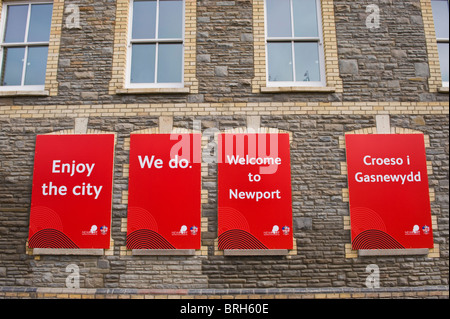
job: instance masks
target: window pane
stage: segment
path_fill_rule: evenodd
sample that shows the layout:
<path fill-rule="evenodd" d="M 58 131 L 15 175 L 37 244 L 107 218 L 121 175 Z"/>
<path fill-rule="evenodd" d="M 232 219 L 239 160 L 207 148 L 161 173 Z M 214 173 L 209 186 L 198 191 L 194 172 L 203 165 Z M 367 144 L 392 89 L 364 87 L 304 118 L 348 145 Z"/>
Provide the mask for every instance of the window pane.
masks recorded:
<path fill-rule="evenodd" d="M 290 0 L 266 0 L 267 6 L 266 5 L 267 19 L 267 33 L 268 37 L 291 37 L 292 34 L 291 19 Z"/>
<path fill-rule="evenodd" d="M 303 42 L 301 43 L 295 43 L 294 47 L 295 53 L 296 81 L 320 81 L 320 68 L 318 43 L 309 43 Z"/>
<path fill-rule="evenodd" d="M 289 41 L 289 43 L 267 43 L 268 51 L 268 59 L 269 81 L 293 81 L 292 49 L 292 45 Z"/>
<path fill-rule="evenodd" d="M 158 61 L 158 83 L 182 83 L 182 44 L 159 44 Z"/>
<path fill-rule="evenodd" d="M 41 47 L 28 47 L 28 53 L 26 67 L 25 81 L 24 85 L 44 85 L 45 83 L 46 68 L 47 64 L 48 46 L 43 46 Z"/>
<path fill-rule="evenodd" d="M 154 83 L 155 77 L 155 54 L 156 44 L 136 44 L 132 46 L 132 51 L 131 72 L 130 83 Z"/>
<path fill-rule="evenodd" d="M 31 6 L 31 13 L 29 30 L 28 35 L 28 42 L 44 42 L 49 41 L 52 15 L 52 4 L 35 4 Z"/>
<path fill-rule="evenodd" d="M 316 0 L 293 0 L 294 31 L 295 37 L 318 37 L 318 26 L 317 17 Z"/>
<path fill-rule="evenodd" d="M 438 47 L 440 62 L 441 71 L 442 77 L 442 81 L 444 82 L 448 82 L 449 80 L 449 43 L 438 43 Z"/>
<path fill-rule="evenodd" d="M 25 50 L 24 46 L 19 48 L 4 48 L 4 54 L 2 70 L 3 70 L 2 77 L 2 86 L 17 85 L 21 85 L 22 74 L 23 68 L 23 62 Z"/>
<path fill-rule="evenodd" d="M 432 1 L 432 8 L 435 26 L 436 34 L 436 38 L 449 38 L 449 6 L 448 1 Z"/>
<path fill-rule="evenodd" d="M 154 39 L 156 31 L 156 1 L 134 1 L 133 6 L 133 12 L 132 35 L 132 39 Z"/>
<path fill-rule="evenodd" d="M 6 27 L 4 42 L 8 43 L 19 42 L 24 42 L 26 25 L 28 12 L 28 5 L 8 5 Z"/>
<path fill-rule="evenodd" d="M 159 14 L 159 21 L 158 38 L 173 38 L 182 39 L 183 11 L 183 2 L 178 0 L 166 0 L 164 1 L 160 1 Z"/>

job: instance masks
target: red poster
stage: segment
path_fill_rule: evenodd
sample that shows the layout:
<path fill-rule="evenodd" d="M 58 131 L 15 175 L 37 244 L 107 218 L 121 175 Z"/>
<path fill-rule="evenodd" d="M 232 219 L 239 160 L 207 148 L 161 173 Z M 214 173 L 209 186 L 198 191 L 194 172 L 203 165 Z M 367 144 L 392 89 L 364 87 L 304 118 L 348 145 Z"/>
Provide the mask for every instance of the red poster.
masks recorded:
<path fill-rule="evenodd" d="M 346 137 L 349 195 L 350 203 L 351 229 L 352 245 L 354 250 L 365 249 L 396 249 L 433 248 L 433 239 L 426 157 L 423 134 L 401 135 L 355 135 L 351 134 Z"/>
<path fill-rule="evenodd" d="M 218 192 L 218 207 L 219 249 L 293 249 L 292 221 L 292 200 L 290 162 L 290 147 L 288 134 L 219 134 Z"/>
<path fill-rule="evenodd" d="M 132 134 L 130 142 L 130 154 L 127 235 L 127 249 L 200 249 L 201 243 L 200 229 L 201 225 L 201 134 Z"/>
<path fill-rule="evenodd" d="M 99 135 L 37 135 L 36 142 L 29 233 L 29 248 L 96 248 L 109 249 L 110 243 L 114 148 L 114 134 L 101 134 Z"/>

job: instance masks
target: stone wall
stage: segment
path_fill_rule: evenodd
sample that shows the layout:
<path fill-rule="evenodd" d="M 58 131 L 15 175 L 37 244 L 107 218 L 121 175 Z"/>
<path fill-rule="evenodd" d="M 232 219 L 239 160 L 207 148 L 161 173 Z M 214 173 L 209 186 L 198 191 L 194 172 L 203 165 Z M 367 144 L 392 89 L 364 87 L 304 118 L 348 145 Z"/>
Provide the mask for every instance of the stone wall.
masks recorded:
<path fill-rule="evenodd" d="M 10 97 L 1 99 L 0 104 L 5 106 L 34 105 L 72 105 L 179 103 L 245 103 L 268 102 L 414 102 L 448 101 L 448 95 L 430 93 L 427 82 L 429 75 L 427 47 L 419 0 L 401 1 L 379 1 L 381 13 L 380 29 L 368 29 L 365 24 L 367 15 L 365 7 L 374 1 L 334 1 L 334 16 L 337 39 L 337 50 L 341 76 L 344 87 L 343 93 L 262 94 L 252 92 L 251 81 L 254 75 L 252 0 L 228 1 L 197 1 L 197 60 L 196 74 L 199 85 L 198 94 L 109 94 L 109 83 L 113 73 L 114 31 L 116 12 L 116 1 L 77 0 L 70 2 L 80 7 L 80 28 L 66 28 L 64 22 L 70 12 L 64 15 L 62 28 L 57 79 L 59 83 L 58 95 L 53 97 Z"/>
<path fill-rule="evenodd" d="M 424 0 L 392 1 L 334 1 L 334 18 L 342 92 L 263 93 L 253 90 L 252 81 L 255 76 L 253 2 L 249 0 L 221 1 L 197 0 L 196 74 L 198 92 L 187 94 L 110 94 L 110 83 L 113 71 L 115 28 L 117 20 L 116 1 L 73 0 L 69 3 L 80 5 L 80 28 L 70 29 L 62 27 L 57 80 L 59 84 L 57 95 L 42 97 L 18 96 L 0 97 L 0 286 L 65 288 L 67 275 L 66 266 L 74 264 L 80 268 L 81 288 L 103 289 L 210 289 L 214 290 L 227 289 L 320 289 L 330 288 L 355 289 L 365 287 L 366 267 L 371 264 L 379 265 L 381 286 L 418 288 L 448 285 L 449 193 L 448 173 L 449 161 L 449 96 L 429 89 L 429 61 L 421 5 Z M 208 231 L 202 233 L 202 246 L 207 247 L 208 255 L 187 257 L 161 256 L 131 256 L 123 254 L 126 233 L 122 230 L 122 220 L 127 216 L 127 205 L 122 200 L 123 192 L 129 188 L 122 166 L 128 163 L 126 140 L 132 131 L 159 126 L 158 116 L 171 116 L 175 127 L 192 128 L 193 119 L 201 121 L 203 130 L 208 128 L 229 129 L 247 125 L 247 116 L 261 116 L 261 126 L 291 131 L 293 139 L 291 146 L 294 234 L 297 249 L 295 254 L 282 257 L 229 257 L 216 255 L 217 223 L 217 166 L 210 164 L 202 185 L 208 192 L 208 201 L 202 204 L 202 217 L 207 218 Z M 346 176 L 341 174 L 341 162 L 345 162 L 345 150 L 338 145 L 345 132 L 374 127 L 376 114 L 390 115 L 391 126 L 423 132 L 431 140 L 426 159 L 432 162 L 433 173 L 429 179 L 435 195 L 431 214 L 437 218 L 437 229 L 434 234 L 439 250 L 438 257 L 419 256 L 347 257 L 345 248 L 350 242 L 350 231 L 344 228 L 344 218 L 349 216 L 349 205 L 343 199 L 342 189 L 348 188 Z M 112 220 L 113 253 L 103 256 L 32 256 L 26 252 L 31 194 L 35 135 L 73 128 L 75 117 L 88 118 L 88 128 L 117 133 Z M 380 29 L 368 30 L 365 24 L 367 4 L 377 3 L 382 11 Z"/>
<path fill-rule="evenodd" d="M 61 287 L 65 285 L 66 267 L 70 264 L 79 265 L 81 273 L 81 286 L 88 288 L 183 288 L 187 289 L 265 288 L 361 287 L 365 281 L 367 264 L 378 264 L 383 287 L 446 285 L 448 278 L 448 127 L 448 116 L 392 116 L 394 126 L 418 129 L 430 136 L 431 147 L 426 154 L 433 167 L 433 173 L 430 177 L 430 187 L 434 187 L 436 200 L 432 204 L 432 215 L 437 217 L 438 227 L 433 236 L 440 249 L 440 258 L 398 256 L 394 257 L 363 257 L 348 259 L 345 255 L 345 244 L 350 243 L 350 232 L 344 229 L 344 217 L 349 215 L 348 204 L 342 200 L 342 190 L 347 184 L 345 175 L 341 175 L 340 163 L 345 161 L 345 150 L 339 147 L 339 138 L 344 132 L 374 126 L 374 117 L 370 116 L 263 116 L 260 124 L 293 132 L 293 141 L 291 146 L 294 234 L 297 245 L 297 255 L 283 257 L 227 257 L 214 255 L 214 241 L 217 237 L 217 170 L 214 164 L 209 164 L 208 176 L 203 178 L 203 188 L 208 190 L 208 202 L 202 205 L 202 216 L 208 219 L 208 231 L 202 234 L 202 245 L 208 247 L 209 256 L 181 257 L 122 256 L 120 252 L 125 243 L 126 233 L 121 230 L 121 220 L 126 217 L 126 206 L 122 202 L 122 191 L 127 189 L 127 179 L 122 176 L 122 166 L 128 162 L 128 153 L 122 145 L 132 131 L 157 125 L 158 119 L 150 117 L 130 118 L 123 117 L 91 118 L 88 128 L 117 132 L 112 223 L 112 237 L 114 241 L 114 252 L 112 256 L 94 257 L 66 256 L 28 256 L 25 251 L 28 231 L 35 135 L 74 127 L 72 119 L 1 119 L 1 139 L 2 153 L 0 189 L 1 204 L 0 217 L 1 286 Z M 203 129 L 211 126 L 223 129 L 244 126 L 246 118 L 237 116 L 224 117 L 195 117 L 203 123 Z M 174 117 L 174 127 L 190 126 L 193 118 Z"/>

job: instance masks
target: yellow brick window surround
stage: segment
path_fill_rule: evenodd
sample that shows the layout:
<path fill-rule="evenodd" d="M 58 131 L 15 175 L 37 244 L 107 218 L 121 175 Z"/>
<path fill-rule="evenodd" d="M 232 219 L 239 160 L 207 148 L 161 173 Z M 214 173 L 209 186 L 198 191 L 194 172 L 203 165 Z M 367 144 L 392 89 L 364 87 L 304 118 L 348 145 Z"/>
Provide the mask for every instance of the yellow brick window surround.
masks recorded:
<path fill-rule="evenodd" d="M 442 93 L 449 93 L 449 87 L 443 87 L 440 62 L 434 20 L 431 2 L 431 0 L 420 0 L 425 35 L 428 55 L 429 65 L 429 72 L 430 74 L 428 79 L 429 87 L 429 91 L 433 93 L 437 92 Z"/>
<path fill-rule="evenodd" d="M 255 73 L 252 82 L 252 89 L 253 93 L 272 93 L 295 92 L 317 92 L 330 93 L 335 92 L 340 94 L 343 90 L 342 80 L 339 75 L 339 71 L 334 9 L 333 0 L 320 0 L 322 22 L 321 20 L 324 56 L 325 85 L 313 87 L 309 86 L 268 86 L 267 75 L 267 49 L 266 33 L 265 0 L 253 0 L 253 21 L 254 43 L 254 55 Z"/>
<path fill-rule="evenodd" d="M 63 20 L 64 6 L 64 0 L 49 0 L 48 3 L 53 3 L 53 9 L 51 21 L 49 42 L 48 43 L 48 52 L 45 79 L 44 90 L 30 90 L 24 87 L 19 90 L 2 90 L 0 86 L 0 96 L 56 96 L 58 93 L 57 73 L 61 33 Z M 4 25 L 6 17 L 6 12 L 2 12 L 5 4 L 24 3 L 28 3 L 25 1 L 4 1 L 0 0 L 0 16 L 2 25 Z M 31 3 L 39 3 L 39 1 L 28 1 Z"/>
<path fill-rule="evenodd" d="M 183 87 L 143 87 L 137 88 L 127 87 L 128 57 L 129 52 L 130 22 L 130 9 L 132 2 L 131 0 L 116 0 L 116 21 L 114 35 L 114 49 L 113 54 L 112 77 L 109 86 L 109 94 L 130 94 L 175 93 L 198 93 L 198 82 L 196 78 L 196 15 L 197 5 L 196 0 L 184 0 L 184 33 L 183 82 Z"/>

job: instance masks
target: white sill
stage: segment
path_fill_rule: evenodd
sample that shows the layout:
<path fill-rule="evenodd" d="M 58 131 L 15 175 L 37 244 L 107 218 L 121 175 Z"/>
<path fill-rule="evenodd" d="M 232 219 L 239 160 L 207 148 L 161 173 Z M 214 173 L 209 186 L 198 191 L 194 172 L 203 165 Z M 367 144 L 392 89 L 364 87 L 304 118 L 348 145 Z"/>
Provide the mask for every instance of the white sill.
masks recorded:
<path fill-rule="evenodd" d="M 227 250 L 223 250 L 224 254 L 224 256 L 287 256 L 289 252 L 287 249 L 248 249 L 250 250 L 244 249 L 225 249 Z"/>
<path fill-rule="evenodd" d="M 444 86 L 439 88 L 438 89 L 438 93 L 448 94 L 449 92 L 449 88 L 448 86 Z"/>
<path fill-rule="evenodd" d="M 186 94 L 190 93 L 190 89 L 186 87 L 183 87 L 179 88 L 128 88 L 116 89 L 116 94 Z"/>
<path fill-rule="evenodd" d="M 16 91 L 10 90 L 1 90 L 0 88 L 0 97 L 17 96 L 49 96 L 49 91 L 45 90 L 14 90 Z"/>
<path fill-rule="evenodd" d="M 262 92 L 260 93 L 333 93 L 337 90 L 333 87 L 312 87 L 306 86 L 302 87 L 298 86 L 294 87 L 275 87 L 270 86 L 266 87 L 261 87 L 260 91 Z"/>
<path fill-rule="evenodd" d="M 79 256 L 100 256 L 104 255 L 104 249 L 63 249 L 41 248 L 34 248 L 33 251 L 33 255 L 57 255 L 68 256 L 72 255 Z"/>
<path fill-rule="evenodd" d="M 135 256 L 194 256 L 195 254 L 195 250 L 193 249 L 133 249 L 132 251 L 132 255 Z"/>
<path fill-rule="evenodd" d="M 429 249 L 425 248 L 426 249 L 388 249 L 382 250 L 384 249 L 376 250 L 378 249 L 370 250 L 358 250 L 358 256 L 362 257 L 383 256 L 415 256 L 426 255 L 429 253 Z"/>

